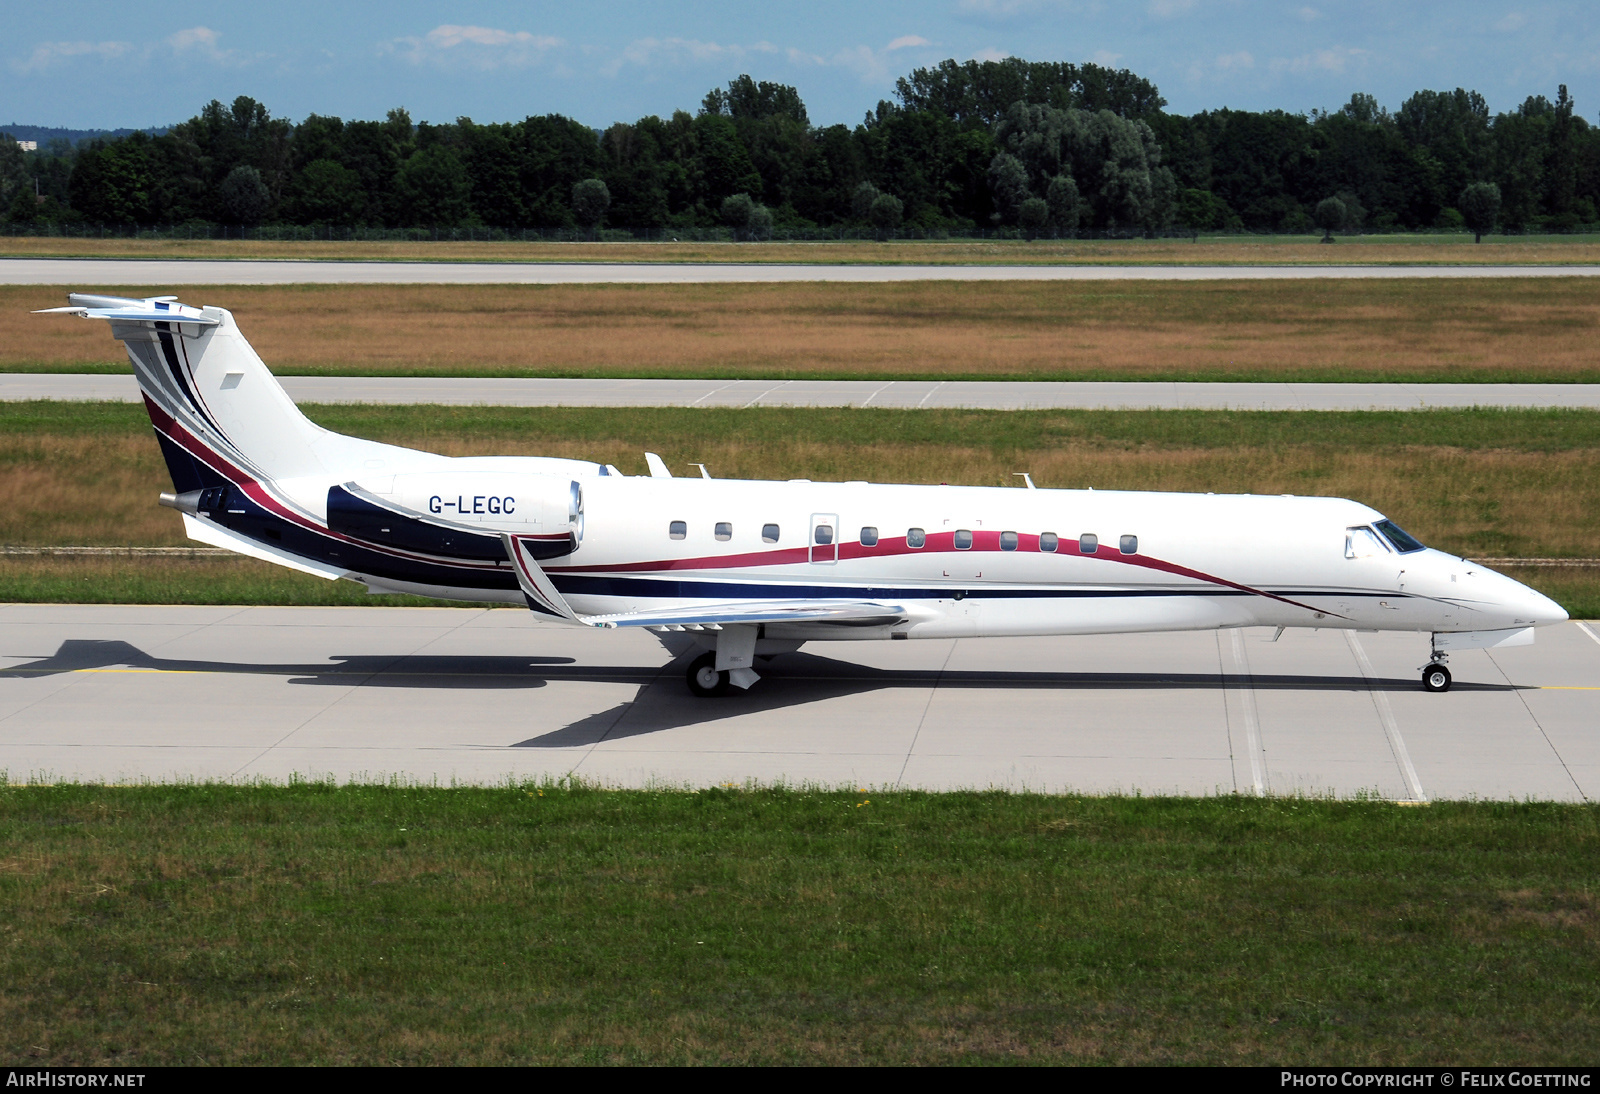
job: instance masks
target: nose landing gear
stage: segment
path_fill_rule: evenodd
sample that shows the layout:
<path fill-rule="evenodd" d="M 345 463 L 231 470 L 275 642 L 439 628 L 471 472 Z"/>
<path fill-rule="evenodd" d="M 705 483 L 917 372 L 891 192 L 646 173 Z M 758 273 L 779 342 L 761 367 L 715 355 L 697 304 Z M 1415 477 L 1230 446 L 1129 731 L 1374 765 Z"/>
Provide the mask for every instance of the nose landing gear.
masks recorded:
<path fill-rule="evenodd" d="M 1429 662 L 1422 670 L 1422 686 L 1426 692 L 1441 693 L 1449 690 L 1452 680 L 1451 674 L 1446 665 L 1448 654 L 1439 650 L 1436 645 L 1437 635 L 1430 644 L 1430 655 Z"/>

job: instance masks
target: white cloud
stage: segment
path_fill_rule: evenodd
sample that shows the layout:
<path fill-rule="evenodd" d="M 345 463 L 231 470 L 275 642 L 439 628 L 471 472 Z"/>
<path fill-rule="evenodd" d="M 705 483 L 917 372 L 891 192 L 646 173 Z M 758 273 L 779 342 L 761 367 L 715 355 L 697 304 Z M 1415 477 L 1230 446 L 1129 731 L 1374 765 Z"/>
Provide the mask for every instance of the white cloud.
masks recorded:
<path fill-rule="evenodd" d="M 1302 21 L 1309 22 L 1316 21 L 1322 17 L 1322 12 L 1315 8 L 1308 6 L 1302 6 L 1296 13 Z"/>
<path fill-rule="evenodd" d="M 1225 73 L 1252 69 L 1256 66 L 1252 54 L 1247 51 L 1242 50 L 1229 54 L 1220 55 L 1216 58 L 1215 65 L 1218 70 Z"/>
<path fill-rule="evenodd" d="M 993 47 L 987 47 L 975 52 L 972 57 L 973 60 L 995 62 L 1002 61 L 1013 54 Z"/>
<path fill-rule="evenodd" d="M 464 67 L 487 71 L 503 67 L 523 67 L 539 63 L 548 52 L 565 44 L 561 38 L 524 31 L 511 31 L 495 28 L 445 24 L 435 28 L 422 37 L 405 37 L 394 39 L 384 45 L 383 52 L 397 53 L 413 64 L 427 64 L 443 68 Z"/>
<path fill-rule="evenodd" d="M 96 42 L 80 41 L 39 43 L 27 60 L 12 60 L 10 68 L 19 73 L 38 72 L 78 57 L 97 57 L 103 60 L 108 60 L 131 53 L 137 48 L 131 43 L 115 41 Z"/>
<path fill-rule="evenodd" d="M 894 39 L 881 49 L 876 50 L 866 45 L 857 45 L 840 49 L 828 57 L 791 48 L 786 53 L 791 63 L 808 66 L 837 68 L 855 73 L 863 83 L 871 85 L 889 85 L 903 66 L 903 62 L 896 60 L 892 69 L 890 54 L 902 49 L 927 47 L 933 43 L 917 35 L 908 35 Z"/>
<path fill-rule="evenodd" d="M 1343 47 L 1336 47 L 1316 51 L 1293 58 L 1274 58 L 1269 64 L 1270 70 L 1276 74 L 1288 73 L 1294 75 L 1302 75 L 1314 73 L 1342 73 L 1353 67 L 1360 67 L 1370 55 L 1366 50 Z"/>
<path fill-rule="evenodd" d="M 1106 68 L 1114 68 L 1125 54 L 1115 53 L 1102 49 L 1095 52 L 1090 59 L 1093 63 Z"/>
<path fill-rule="evenodd" d="M 197 55 L 217 63 L 236 63 L 236 51 L 222 49 L 219 45 L 221 34 L 217 31 L 203 25 L 178 31 L 167 38 L 166 43 L 175 53 Z"/>
<path fill-rule="evenodd" d="M 713 63 L 730 60 L 741 60 L 753 53 L 777 53 L 779 48 L 764 40 L 751 46 L 705 42 L 700 40 L 672 37 L 667 39 L 648 38 L 636 40 L 623 49 L 619 55 L 601 68 L 602 73 L 613 77 L 626 65 L 645 67 L 676 66 Z M 790 50 L 792 60 L 796 51 Z"/>
<path fill-rule="evenodd" d="M 1524 13 L 1517 11 L 1511 11 L 1493 25 L 1495 30 L 1501 32 L 1512 32 L 1520 29 L 1527 23 L 1527 18 Z"/>

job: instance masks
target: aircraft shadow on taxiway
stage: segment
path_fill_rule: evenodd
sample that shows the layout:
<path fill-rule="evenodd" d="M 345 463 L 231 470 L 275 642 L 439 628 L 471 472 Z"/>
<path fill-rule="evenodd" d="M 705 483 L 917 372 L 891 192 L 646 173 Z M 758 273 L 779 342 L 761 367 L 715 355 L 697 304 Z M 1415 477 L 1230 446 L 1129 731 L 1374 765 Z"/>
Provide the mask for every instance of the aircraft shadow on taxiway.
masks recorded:
<path fill-rule="evenodd" d="M 957 671 L 934 669 L 879 669 L 809 653 L 786 654 L 759 668 L 764 678 L 754 688 L 711 699 L 694 698 L 683 680 L 683 657 L 658 667 L 579 665 L 573 658 L 475 655 L 361 655 L 337 657 L 321 663 L 262 663 L 156 657 L 120 640 L 67 640 L 50 656 L 0 670 L 0 677 L 35 677 L 117 667 L 154 671 L 288 677 L 289 684 L 460 690 L 523 690 L 559 683 L 609 683 L 639 686 L 636 698 L 519 742 L 514 747 L 572 748 L 892 688 L 926 688 L 980 690 L 1221 690 L 1231 688 L 1315 692 L 1385 691 L 1410 692 L 1419 687 L 1413 677 L 1367 680 L 1361 676 L 1339 675 L 1118 672 Z M 1518 691 L 1518 685 L 1456 682 L 1458 691 Z"/>

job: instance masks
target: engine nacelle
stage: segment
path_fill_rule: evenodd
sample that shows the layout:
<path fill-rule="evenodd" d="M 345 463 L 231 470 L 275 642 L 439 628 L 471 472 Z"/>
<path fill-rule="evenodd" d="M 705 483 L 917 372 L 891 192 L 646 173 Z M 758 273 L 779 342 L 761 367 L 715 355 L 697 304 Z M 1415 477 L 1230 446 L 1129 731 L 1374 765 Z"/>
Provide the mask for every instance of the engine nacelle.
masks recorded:
<path fill-rule="evenodd" d="M 499 531 L 549 535 L 569 533 L 581 541 L 583 505 L 581 484 L 567 477 L 496 472 L 448 471 L 374 477 L 370 480 L 357 480 L 357 485 L 385 502 L 431 520 Z"/>
<path fill-rule="evenodd" d="M 584 532 L 582 484 L 564 476 L 466 471 L 449 471 L 374 477 L 333 487 L 328 491 L 327 518 L 331 530 L 394 547 L 453 557 L 499 560 L 505 557 L 499 534 L 508 532 L 529 538 L 538 558 L 560 557 L 576 550 Z"/>

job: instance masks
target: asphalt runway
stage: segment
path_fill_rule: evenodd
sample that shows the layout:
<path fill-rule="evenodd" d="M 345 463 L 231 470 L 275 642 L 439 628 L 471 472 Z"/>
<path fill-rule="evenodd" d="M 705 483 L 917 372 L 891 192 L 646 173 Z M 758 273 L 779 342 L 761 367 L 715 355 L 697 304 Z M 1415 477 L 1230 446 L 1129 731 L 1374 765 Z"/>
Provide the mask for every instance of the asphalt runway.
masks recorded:
<path fill-rule="evenodd" d="M 569 775 L 615 786 L 810 783 L 833 787 L 1002 788 L 1048 791 L 1365 796 L 1402 801 L 1474 798 L 1592 800 L 1600 796 L 1600 638 L 1592 623 L 1543 628 L 1535 646 L 1454 654 L 1455 688 L 1445 695 L 1424 694 L 1418 681 L 1425 636 L 1293 630 L 1274 644 L 1267 629 L 1160 635 L 817 644 L 772 662 L 752 691 L 710 701 L 691 698 L 680 668 L 648 634 L 558 628 L 517 610 L 9 605 L 0 608 L 0 767 L 12 781 L 332 778 L 478 784 Z"/>
<path fill-rule="evenodd" d="M 152 292 L 179 286 L 309 284 L 654 284 L 820 282 L 1134 280 L 1388 279 L 1600 276 L 1600 266 L 1483 266 L 1473 265 L 1393 266 L 1349 265 L 1301 266 L 896 265 L 752 264 L 347 262 L 264 260 L 39 259 L 0 258 L 0 285 L 149 286 Z"/>
<path fill-rule="evenodd" d="M 625 407 L 656 406 L 751 407 L 756 406 L 1025 409 L 1134 409 L 1393 410 L 1471 406 L 1600 408 L 1600 384 L 1386 384 L 905 381 L 359 377 L 280 376 L 288 394 L 299 403 L 330 403 Z M 39 399 L 140 402 L 133 375 L 0 374 L 0 402 Z"/>

